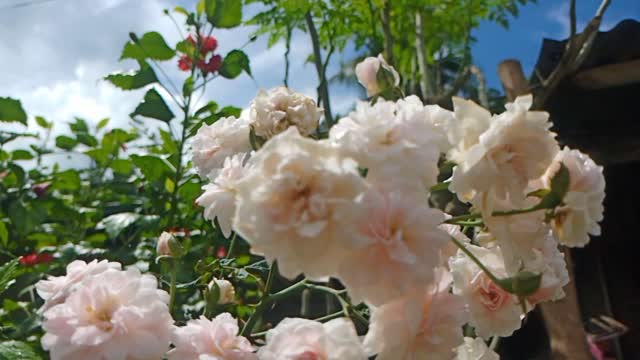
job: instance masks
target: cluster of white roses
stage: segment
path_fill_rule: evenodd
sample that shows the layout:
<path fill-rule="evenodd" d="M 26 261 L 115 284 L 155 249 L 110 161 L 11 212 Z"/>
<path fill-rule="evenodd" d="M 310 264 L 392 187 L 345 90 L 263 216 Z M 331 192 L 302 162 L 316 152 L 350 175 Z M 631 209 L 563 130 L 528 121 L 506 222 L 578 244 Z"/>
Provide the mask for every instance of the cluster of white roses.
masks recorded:
<path fill-rule="evenodd" d="M 603 212 L 604 180 L 601 168 L 578 150 L 560 150 L 546 113 L 529 111 L 532 96 L 524 96 L 507 105 L 505 113 L 494 115 L 470 101 L 454 98 L 452 112 L 435 105 L 426 106 L 414 95 L 395 101 L 359 102 L 355 110 L 332 126 L 325 139 L 317 129 L 322 112 L 311 99 L 282 87 L 261 92 L 239 119 L 228 117 L 200 128 L 193 142 L 193 162 L 199 175 L 209 181 L 198 200 L 207 219 L 216 220 L 225 236 L 237 233 L 251 245 L 251 251 L 279 264 L 280 274 L 291 279 L 301 274 L 312 280 L 340 279 L 354 303 L 365 302 L 371 310 L 369 332 L 360 340 L 352 322 L 344 317 L 324 323 L 289 317 L 267 332 L 265 345 L 256 351 L 246 338 L 238 336 L 238 322 L 225 312 L 212 320 L 201 318 L 176 329 L 167 309 L 167 293 L 156 289 L 155 278 L 112 263 L 71 263 L 66 276 L 41 282 L 37 291 L 46 299 L 43 346 L 56 358 L 80 358 L 89 351 L 109 359 L 160 358 L 173 342 L 168 359 L 322 359 L 361 360 L 373 355 L 380 359 L 498 359 L 482 338 L 509 336 L 520 327 L 524 314 L 540 302 L 560 299 L 569 280 L 563 255 L 557 245 L 584 246 L 591 235 L 598 235 Z M 456 163 L 447 187 L 472 207 L 469 215 L 455 218 L 429 205 L 429 192 L 438 182 L 439 164 L 444 159 Z M 371 58 L 359 65 L 360 80 L 372 96 L 390 86 L 397 86 L 394 70 L 380 59 Z M 472 325 L 479 339 L 463 338 L 462 325 Z M 371 75 L 386 70 L 391 80 L 382 85 L 368 83 L 384 77 Z"/>
<path fill-rule="evenodd" d="M 216 217 L 226 235 L 235 231 L 250 243 L 253 252 L 272 262 L 277 260 L 282 275 L 292 278 L 302 273 L 311 279 L 337 278 L 344 284 L 353 302 L 364 301 L 372 310 L 371 325 L 362 345 L 366 355 L 378 355 L 378 359 L 451 358 L 456 346 L 479 347 L 477 342 L 462 339 L 461 325 L 469 323 L 480 337 L 509 336 L 520 327 L 525 312 L 540 302 L 559 299 L 569 279 L 563 254 L 558 250 L 558 243 L 568 246 L 584 246 L 591 235 L 598 235 L 603 212 L 604 180 L 601 168 L 578 150 L 560 150 L 546 112 L 529 111 L 532 96 L 524 96 L 507 105 L 505 113 L 493 115 L 473 102 L 455 98 L 453 113 L 437 106 L 426 106 L 414 95 L 395 101 L 362 102 L 348 115 L 331 128 L 327 139 L 316 140 L 314 134 L 321 112 L 302 96 L 282 87 L 259 94 L 246 118 L 226 120 L 202 128 L 194 144 L 194 153 L 209 155 L 194 157 L 194 165 L 212 181 L 198 201 L 209 219 Z M 429 206 L 429 189 L 436 184 L 442 157 L 456 164 L 449 187 L 461 200 L 469 203 L 482 223 L 471 242 L 454 221 L 444 225 L 450 215 Z M 359 65 L 356 72 L 371 96 L 383 91 L 375 75 L 383 68 L 395 77 L 395 72 L 380 58 L 369 58 Z M 562 162 L 571 179 L 564 197 L 548 208 L 538 204 L 549 193 Z M 228 149 L 219 146 L 214 152 L 208 146 L 232 140 L 232 149 L 245 149 L 232 155 L 218 169 L 210 170 L 209 162 Z M 233 137 L 240 127 L 245 134 L 263 129 L 264 145 L 252 154 L 248 136 Z M 526 294 L 513 288 L 527 275 L 540 281 Z M 451 236 L 467 251 L 452 249 Z M 343 337 L 355 340 L 350 347 L 360 347 L 356 337 Z M 215 132 L 215 139 L 204 138 Z"/>

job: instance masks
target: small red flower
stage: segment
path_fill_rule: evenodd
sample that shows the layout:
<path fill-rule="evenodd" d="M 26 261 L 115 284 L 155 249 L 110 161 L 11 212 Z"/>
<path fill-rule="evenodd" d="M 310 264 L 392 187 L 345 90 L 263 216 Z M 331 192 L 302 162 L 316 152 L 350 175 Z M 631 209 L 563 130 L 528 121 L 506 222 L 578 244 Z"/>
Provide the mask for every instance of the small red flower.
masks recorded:
<path fill-rule="evenodd" d="M 53 261 L 53 255 L 46 253 L 36 254 L 38 253 L 31 253 L 20 257 L 19 261 L 22 265 L 29 266 L 34 266 L 38 264 L 42 264 L 47 263 Z"/>
<path fill-rule="evenodd" d="M 204 61 L 199 61 L 198 66 L 204 73 L 214 73 L 220 69 L 222 63 L 222 59 L 220 55 L 215 55 L 210 58 L 208 62 L 205 63 Z"/>
<path fill-rule="evenodd" d="M 219 258 L 223 258 L 227 256 L 227 249 L 223 246 L 219 246 L 216 252 L 216 256 Z"/>
<path fill-rule="evenodd" d="M 190 71 L 193 63 L 191 58 L 190 58 L 186 55 L 184 55 L 180 57 L 178 61 L 178 66 L 180 70 L 185 71 Z"/>
<path fill-rule="evenodd" d="M 217 47 L 217 40 L 215 37 L 211 36 L 202 36 L 201 41 L 202 41 L 201 52 L 204 55 L 214 51 Z"/>

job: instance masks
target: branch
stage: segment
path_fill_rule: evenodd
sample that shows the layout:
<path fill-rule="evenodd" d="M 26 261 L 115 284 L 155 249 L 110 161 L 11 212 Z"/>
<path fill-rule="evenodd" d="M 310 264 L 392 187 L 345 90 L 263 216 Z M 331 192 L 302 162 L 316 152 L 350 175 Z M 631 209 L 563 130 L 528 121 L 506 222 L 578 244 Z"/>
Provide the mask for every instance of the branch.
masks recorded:
<path fill-rule="evenodd" d="M 572 74 L 580 68 L 588 56 L 590 52 L 596 37 L 604 14 L 612 0 L 603 0 L 594 17 L 587 25 L 580 35 L 575 35 L 575 15 L 575 0 L 571 0 L 570 9 L 571 35 L 568 40 L 567 47 L 558 65 L 546 79 L 541 79 L 542 89 L 534 99 L 533 109 L 538 109 L 542 108 L 561 80 Z"/>
<path fill-rule="evenodd" d="M 287 29 L 286 40 L 285 44 L 286 48 L 284 55 L 285 65 L 285 72 L 283 82 L 285 87 L 288 87 L 289 70 L 290 66 L 290 58 L 289 58 L 291 46 L 291 41 L 292 29 L 290 25 L 287 25 Z"/>
<path fill-rule="evenodd" d="M 391 10 L 391 0 L 387 0 L 384 4 L 382 11 L 382 23 L 385 45 L 385 54 L 386 60 L 389 65 L 394 66 L 393 43 L 393 37 L 391 31 L 391 24 L 390 26 L 391 18 L 390 14 Z"/>
<path fill-rule="evenodd" d="M 440 95 L 425 99 L 425 103 L 432 104 L 439 104 L 455 95 L 464 85 L 467 81 L 471 73 L 471 66 L 464 66 L 458 74 L 452 85 L 447 88 L 444 93 L 440 94 Z"/>
<path fill-rule="evenodd" d="M 420 71 L 420 89 L 422 94 L 422 98 L 426 99 L 434 95 L 434 91 L 430 86 L 427 61 L 425 55 L 425 47 L 423 31 L 422 14 L 420 10 L 417 10 L 415 14 L 415 25 L 416 29 L 415 34 L 415 45 L 419 71 Z"/>
<path fill-rule="evenodd" d="M 306 23 L 312 41 L 314 57 L 314 61 L 319 81 L 318 91 L 324 110 L 325 119 L 328 127 L 330 128 L 333 123 L 332 113 L 331 113 L 329 93 L 325 70 L 323 66 L 318 34 L 310 11 L 305 14 Z"/>
<path fill-rule="evenodd" d="M 489 105 L 488 94 L 486 84 L 486 80 L 484 74 L 479 67 L 475 65 L 471 65 L 469 68 L 471 73 L 475 76 L 478 82 L 478 86 L 477 86 L 479 102 L 484 108 L 489 109 L 490 103 Z"/>

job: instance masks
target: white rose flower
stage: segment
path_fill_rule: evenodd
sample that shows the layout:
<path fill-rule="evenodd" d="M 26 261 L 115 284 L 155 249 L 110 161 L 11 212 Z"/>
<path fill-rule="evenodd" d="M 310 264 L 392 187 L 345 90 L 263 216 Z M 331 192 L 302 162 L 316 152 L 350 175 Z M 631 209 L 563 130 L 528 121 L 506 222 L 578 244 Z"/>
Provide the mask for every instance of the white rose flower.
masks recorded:
<path fill-rule="evenodd" d="M 474 338 L 464 337 L 464 344 L 460 346 L 456 349 L 457 355 L 455 360 L 499 360 L 500 358 L 498 354 L 497 354 L 486 345 L 485 341 L 481 338 Z"/>
<path fill-rule="evenodd" d="M 274 328 L 268 331 L 266 335 L 266 345 L 260 349 L 258 353 L 260 360 L 363 360 L 367 359 L 352 322 L 345 318 L 338 318 L 325 323 L 299 318 L 285 318 Z"/>
<path fill-rule="evenodd" d="M 564 255 L 558 248 L 557 242 L 550 230 L 541 245 L 531 250 L 536 255 L 536 260 L 526 263 L 524 269 L 535 273 L 542 274 L 540 288 L 533 294 L 527 297 L 527 301 L 533 305 L 547 301 L 555 301 L 563 298 L 565 295 L 563 287 L 569 283 L 570 279 Z"/>
<path fill-rule="evenodd" d="M 55 305 L 59 304 L 65 301 L 68 296 L 79 286 L 78 284 L 87 277 L 93 276 L 109 270 L 121 270 L 121 264 L 116 262 L 110 262 L 106 260 L 99 261 L 95 259 L 88 263 L 81 260 L 75 260 L 66 266 L 66 276 L 50 276 L 45 280 L 40 280 L 36 285 L 36 289 L 39 296 L 46 301 L 39 312 L 43 312 Z"/>
<path fill-rule="evenodd" d="M 236 213 L 234 219 L 234 229 L 251 244 L 251 252 L 264 255 L 270 262 L 277 258 L 281 275 L 292 278 L 303 272 L 308 276 L 316 279 L 333 275 L 348 245 L 350 220 L 355 212 L 354 200 L 366 188 L 366 183 L 360 176 L 355 161 L 342 156 L 338 150 L 326 142 L 309 139 L 301 136 L 294 126 L 267 142 L 250 161 L 251 165 L 247 174 L 236 186 Z"/>
<path fill-rule="evenodd" d="M 294 92 L 285 87 L 277 87 L 267 91 L 260 90 L 250 106 L 250 121 L 257 136 L 268 139 L 284 131 L 291 126 L 297 127 L 299 132 L 304 136 L 308 136 L 314 133 L 318 126 L 323 110 L 317 107 L 314 100 L 302 94 Z"/>
<path fill-rule="evenodd" d="M 602 167 L 597 165 L 588 155 L 566 147 L 557 154 L 553 164 L 543 177 L 543 181 L 548 188 L 551 180 L 557 171 L 561 162 L 568 168 L 570 175 L 570 183 L 569 190 L 564 199 L 565 205 L 556 210 L 556 215 L 552 223 L 559 242 L 565 246 L 574 247 L 584 247 L 589 241 L 589 234 L 596 236 L 600 235 L 600 227 L 598 223 L 603 219 L 605 190 L 605 180 Z"/>
<path fill-rule="evenodd" d="M 203 124 L 198 130 L 192 141 L 193 164 L 201 178 L 205 179 L 211 176 L 215 179 L 216 172 L 212 176 L 212 171 L 222 167 L 226 158 L 239 153 L 246 153 L 252 150 L 249 138 L 249 134 L 250 130 L 248 122 L 245 117 L 236 118 L 232 116 L 230 117 L 222 118 L 210 125 Z"/>
<path fill-rule="evenodd" d="M 397 102 L 379 101 L 372 105 L 366 102 L 359 102 L 355 111 L 340 120 L 330 131 L 329 137 L 346 155 L 354 158 L 361 167 L 368 169 L 367 178 L 381 178 L 398 177 L 399 173 L 405 178 L 427 188 L 437 183 L 439 148 L 443 141 L 442 134 L 429 120 L 429 112 L 416 96 L 410 96 Z"/>
<path fill-rule="evenodd" d="M 235 290 L 232 283 L 227 280 L 214 278 L 208 285 L 209 290 L 213 289 L 213 284 L 216 284 L 218 287 L 220 292 L 219 297 L 218 304 L 226 304 L 233 303 L 235 299 Z"/>
<path fill-rule="evenodd" d="M 196 203 L 204 208 L 204 217 L 212 221 L 217 218 L 220 229 L 227 239 L 231 234 L 233 218 L 235 211 L 235 204 L 236 184 L 247 172 L 244 163 L 249 154 L 239 153 L 225 159 L 223 167 L 218 171 L 215 170 L 210 174 L 214 176 L 211 183 L 203 186 L 204 193 L 196 199 Z"/>
<path fill-rule="evenodd" d="M 357 200 L 358 217 L 352 221 L 354 230 L 349 234 L 356 242 L 356 248 L 347 254 L 338 271 L 337 276 L 344 284 L 355 303 L 363 300 L 373 305 L 378 306 L 404 294 L 412 288 L 422 287 L 433 280 L 433 269 L 438 265 L 440 258 L 440 251 L 449 241 L 449 235 L 439 227 L 445 216 L 440 210 L 429 208 L 426 198 L 420 198 L 399 189 L 379 188 L 372 187 Z"/>
<path fill-rule="evenodd" d="M 525 197 L 525 189 L 530 181 L 543 175 L 558 151 L 558 145 L 554 138 L 555 134 L 549 131 L 551 124 L 548 120 L 548 114 L 543 112 L 528 111 L 532 101 L 531 95 L 517 98 L 515 102 L 507 105 L 507 111 L 493 118 L 489 128 L 479 136 L 478 142 L 461 154 L 457 165 L 454 169 L 450 189 L 464 201 L 474 201 L 477 195 L 482 194 L 483 201 L 490 201 L 494 198 L 508 201 L 519 207 Z"/>
<path fill-rule="evenodd" d="M 495 336 L 507 337 L 521 327 L 521 307 L 518 303 L 516 297 L 505 291 L 496 284 L 463 252 L 459 251 L 457 255 L 449 260 L 449 264 L 453 277 L 453 293 L 462 296 L 470 316 L 470 324 L 475 327 L 476 334 L 484 338 Z M 488 249 L 472 245 L 467 245 L 467 249 L 473 254 L 498 278 L 506 278 L 507 274 L 499 247 Z"/>
<path fill-rule="evenodd" d="M 367 91 L 367 96 L 371 97 L 378 94 L 383 90 L 377 79 L 377 74 L 381 66 L 390 72 L 393 76 L 393 86 L 399 86 L 400 78 L 398 72 L 386 62 L 381 53 L 377 57 L 368 57 L 356 65 L 355 71 L 358 81 Z"/>
<path fill-rule="evenodd" d="M 489 129 L 492 117 L 490 112 L 472 101 L 456 97 L 452 98 L 454 110 L 454 120 L 450 122 L 447 127 L 447 132 L 448 138 L 453 147 L 448 154 L 448 158 L 453 161 L 459 163 L 464 163 L 465 155 L 470 148 L 479 142 L 480 135 Z"/>
<path fill-rule="evenodd" d="M 485 216 L 484 221 L 495 241 L 501 247 L 501 255 L 503 256 L 508 274 L 513 275 L 519 271 L 521 267 L 537 259 L 536 254 L 531 249 L 542 247 L 549 232 L 549 226 L 544 222 L 545 214 L 543 210 L 528 213 L 506 216 Z M 529 206 L 530 202 L 526 200 L 525 207 Z M 534 203 L 538 200 L 528 199 Z M 500 207 L 497 209 L 501 210 L 504 208 Z"/>
<path fill-rule="evenodd" d="M 450 293 L 451 275 L 440 267 L 436 272 L 437 281 L 426 289 L 408 293 L 403 296 L 376 308 L 372 308 L 369 331 L 365 337 L 364 342 L 365 349 L 370 356 L 377 354 L 376 359 L 381 360 L 445 359 L 450 359 L 453 355 L 453 349 L 462 342 L 462 327 L 466 321 L 466 314 L 464 310 L 464 304 L 459 297 Z"/>
<path fill-rule="evenodd" d="M 175 347 L 167 353 L 168 360 L 257 360 L 258 358 L 250 342 L 246 338 L 237 335 L 239 330 L 237 322 L 229 313 L 223 313 L 210 320 L 203 316 L 198 319 L 188 321 L 186 325 L 182 327 L 175 327 L 173 332 L 172 341 Z"/>
<path fill-rule="evenodd" d="M 167 306 L 169 295 L 164 291 L 157 289 L 157 281 L 155 277 L 147 274 L 143 275 L 134 267 L 123 271 L 112 269 L 85 277 L 78 285 L 76 290 L 69 295 L 64 302 L 54 306 L 45 311 L 42 326 L 45 333 L 41 340 L 42 347 L 50 353 L 51 359 L 108 359 L 117 360 L 140 359 L 161 359 L 169 347 L 173 322 Z"/>

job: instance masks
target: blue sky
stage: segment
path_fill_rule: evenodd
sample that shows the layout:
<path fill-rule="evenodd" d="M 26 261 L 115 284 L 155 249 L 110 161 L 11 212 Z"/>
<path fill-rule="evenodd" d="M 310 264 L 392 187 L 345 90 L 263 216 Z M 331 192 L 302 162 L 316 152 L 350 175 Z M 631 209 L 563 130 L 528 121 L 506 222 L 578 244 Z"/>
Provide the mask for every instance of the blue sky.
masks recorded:
<path fill-rule="evenodd" d="M 111 117 L 113 126 L 128 126 L 128 115 L 142 97 L 145 91 L 123 92 L 102 80 L 107 73 L 136 67 L 132 62 L 118 62 L 118 57 L 130 30 L 140 34 L 147 31 L 160 31 L 171 45 L 180 39 L 173 25 L 161 11 L 181 3 L 192 8 L 195 0 L 32 0 L 33 5 L 25 7 L 13 7 L 25 0 L 0 0 L 0 96 L 11 96 L 21 99 L 26 110 L 31 116 L 42 115 L 56 123 L 55 133 L 67 132 L 66 123 L 78 115 L 94 123 L 105 117 Z M 530 73 L 544 37 L 563 39 L 568 33 L 568 0 L 539 0 L 520 9 L 520 16 L 512 21 L 508 30 L 491 23 L 483 23 L 474 35 L 479 40 L 473 47 L 474 60 L 484 71 L 491 87 L 500 87 L 496 72 L 497 64 L 508 57 L 521 60 L 526 73 Z M 272 87 L 282 84 L 284 45 L 279 43 L 267 50 L 265 37 L 247 46 L 244 50 L 250 55 L 254 79 L 244 75 L 232 81 L 221 79 L 208 87 L 203 100 L 213 99 L 223 105 L 246 107 L 259 89 Z M 307 35 L 298 31 L 293 38 L 290 87 L 314 97 L 317 80 L 314 67 L 304 62 L 311 50 Z M 608 29 L 624 18 L 640 19 L 640 0 L 613 0 L 605 16 L 603 29 Z M 245 43 L 252 31 L 251 27 L 215 31 L 222 54 Z M 333 111 L 343 113 L 350 109 L 359 95 L 357 87 L 331 86 Z M 578 27 L 582 27 L 595 12 L 600 0 L 578 0 Z M 163 63 L 163 67 L 174 82 L 180 83 L 184 74 L 179 72 L 175 63 Z M 337 71 L 341 61 L 349 60 L 353 53 L 352 49 L 345 54 L 335 56 L 329 69 L 329 73 Z"/>
<path fill-rule="evenodd" d="M 484 22 L 474 34 L 479 41 L 473 46 L 474 59 L 485 73 L 489 85 L 493 87 L 501 87 L 497 75 L 497 64 L 505 59 L 512 58 L 520 60 L 527 75 L 531 73 L 539 52 L 543 38 L 564 39 L 569 36 L 569 23 L 568 19 L 569 2 L 561 0 L 538 0 L 537 4 L 529 4 L 521 8 L 519 17 L 512 20 L 508 30 L 494 23 Z M 631 18 L 640 21 L 640 0 L 613 0 L 604 17 L 601 30 L 608 30 L 623 19 Z M 600 4 L 600 0 L 577 0 L 576 12 L 578 29 L 582 28 L 592 18 Z"/>

